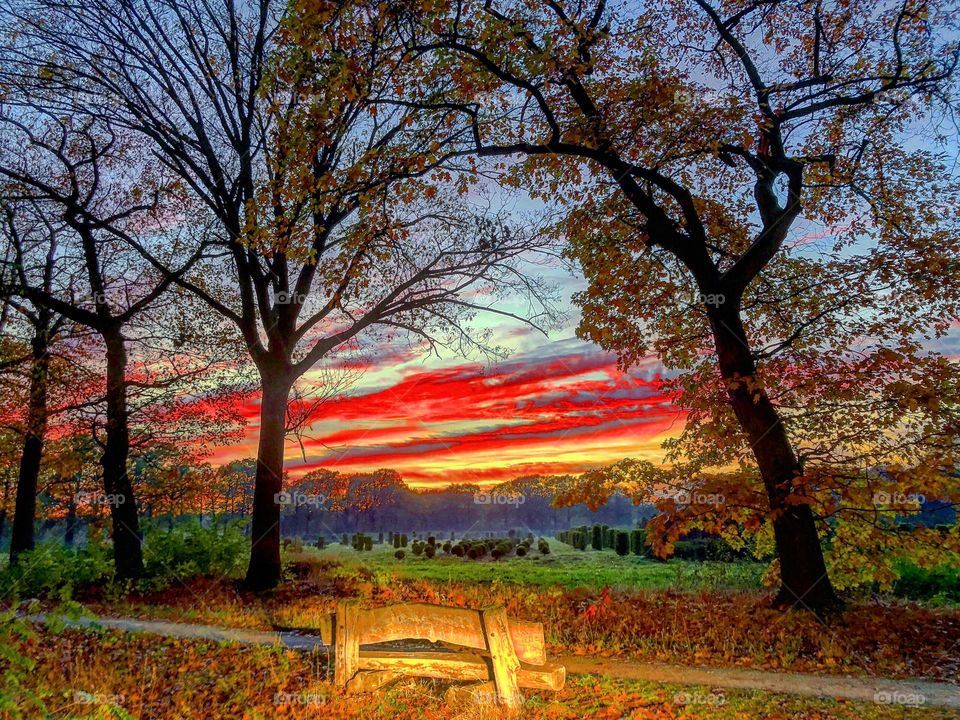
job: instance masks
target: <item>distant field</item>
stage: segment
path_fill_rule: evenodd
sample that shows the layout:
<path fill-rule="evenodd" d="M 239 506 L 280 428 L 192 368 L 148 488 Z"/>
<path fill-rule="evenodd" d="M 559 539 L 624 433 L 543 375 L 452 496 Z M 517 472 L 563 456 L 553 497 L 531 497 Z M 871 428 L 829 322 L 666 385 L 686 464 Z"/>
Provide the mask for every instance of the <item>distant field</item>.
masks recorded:
<path fill-rule="evenodd" d="M 361 567 L 378 576 L 394 574 L 402 578 L 438 581 L 485 582 L 496 581 L 528 585 L 573 587 L 663 590 L 667 589 L 690 590 L 709 589 L 754 590 L 760 588 L 760 578 L 764 567 L 761 563 L 744 562 L 730 563 L 672 560 L 665 563 L 630 555 L 621 557 L 611 550 L 597 551 L 579 551 L 550 538 L 551 553 L 542 557 L 534 548 L 526 558 L 512 556 L 496 561 L 488 557 L 476 561 L 440 553 L 433 559 L 415 556 L 409 546 L 405 548 L 406 556 L 401 560 L 395 559 L 393 546 L 375 544 L 371 551 L 360 552 L 337 543 L 322 550 L 305 547 L 303 552 L 311 557 L 338 561 L 348 571 Z"/>

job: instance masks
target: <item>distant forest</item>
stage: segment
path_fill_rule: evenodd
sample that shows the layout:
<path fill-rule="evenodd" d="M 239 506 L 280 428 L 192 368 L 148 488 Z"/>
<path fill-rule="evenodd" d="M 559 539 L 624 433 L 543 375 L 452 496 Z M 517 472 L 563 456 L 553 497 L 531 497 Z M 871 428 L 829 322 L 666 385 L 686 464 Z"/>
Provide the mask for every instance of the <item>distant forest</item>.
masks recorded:
<path fill-rule="evenodd" d="M 519 478 L 491 487 L 466 484 L 454 484 L 439 490 L 412 490 L 394 470 L 382 470 L 371 474 L 342 476 L 326 471 L 315 472 L 290 485 L 281 517 L 281 535 L 312 540 L 320 536 L 332 540 L 347 532 L 422 532 L 467 534 L 500 533 L 513 529 L 538 534 L 549 534 L 578 525 L 599 523 L 620 527 L 640 527 L 657 513 L 652 504 L 635 505 L 632 500 L 622 495 L 616 495 L 594 512 L 584 504 L 558 508 L 551 506 L 554 495 L 564 477 L 542 476 Z"/>

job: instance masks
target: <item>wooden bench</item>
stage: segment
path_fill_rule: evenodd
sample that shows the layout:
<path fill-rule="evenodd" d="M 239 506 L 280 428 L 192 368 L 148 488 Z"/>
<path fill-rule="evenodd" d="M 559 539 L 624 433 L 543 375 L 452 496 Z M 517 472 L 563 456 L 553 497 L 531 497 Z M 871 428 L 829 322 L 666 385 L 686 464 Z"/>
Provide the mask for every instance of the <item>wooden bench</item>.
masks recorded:
<path fill-rule="evenodd" d="M 562 689 L 565 681 L 564 666 L 547 663 L 542 624 L 508 619 L 504 608 L 498 607 L 476 610 L 425 604 L 403 604 L 364 610 L 355 599 L 338 602 L 336 612 L 325 618 L 320 627 L 324 643 L 334 649 L 334 682 L 348 692 L 367 692 L 375 690 L 404 675 L 483 683 L 479 690 L 490 689 L 490 695 L 512 715 L 522 703 L 520 688 L 556 691 Z M 360 647 L 401 640 L 420 640 L 455 646 L 454 651 L 387 651 Z"/>

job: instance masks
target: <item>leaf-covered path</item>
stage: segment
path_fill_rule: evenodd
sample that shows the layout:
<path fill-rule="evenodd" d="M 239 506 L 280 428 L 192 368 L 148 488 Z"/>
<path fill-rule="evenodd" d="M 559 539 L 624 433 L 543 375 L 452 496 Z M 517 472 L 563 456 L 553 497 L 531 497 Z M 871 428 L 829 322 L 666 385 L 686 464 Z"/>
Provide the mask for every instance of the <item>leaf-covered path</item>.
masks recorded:
<path fill-rule="evenodd" d="M 739 668 L 712 668 L 633 661 L 629 659 L 562 655 L 553 659 L 566 667 L 568 674 L 593 674 L 613 678 L 745 690 L 759 690 L 767 692 L 874 702 L 910 703 L 917 702 L 925 707 L 936 707 L 960 711 L 960 685 L 920 680 L 903 680 L 764 671 Z M 131 632 L 155 634 L 170 638 L 207 640 L 255 645 L 280 645 L 291 649 L 326 652 L 330 650 L 318 636 L 289 631 L 271 632 L 193 624 L 106 617 L 81 617 L 74 619 L 60 618 L 67 626 L 94 629 L 101 628 Z M 24 618 L 34 622 L 45 622 L 48 618 L 41 613 Z"/>

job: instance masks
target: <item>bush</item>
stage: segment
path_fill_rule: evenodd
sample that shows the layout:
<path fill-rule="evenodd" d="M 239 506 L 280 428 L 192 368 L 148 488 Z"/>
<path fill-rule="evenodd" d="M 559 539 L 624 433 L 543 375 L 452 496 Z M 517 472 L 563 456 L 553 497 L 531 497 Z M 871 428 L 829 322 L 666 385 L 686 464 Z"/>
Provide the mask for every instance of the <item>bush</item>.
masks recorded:
<path fill-rule="evenodd" d="M 545 555 L 550 554 L 550 546 L 546 540 L 540 540 L 538 543 L 538 549 L 541 555 Z"/>
<path fill-rule="evenodd" d="M 408 536 L 405 534 L 401 534 L 400 539 L 401 548 L 402 547 L 407 547 L 408 543 Z"/>
<path fill-rule="evenodd" d="M 136 585 L 142 590 L 156 590 L 166 588 L 175 580 L 185 580 L 191 577 L 236 577 L 243 573 L 249 558 L 249 539 L 243 534 L 241 521 L 232 522 L 222 528 L 217 522 L 205 528 L 196 519 L 176 525 L 171 529 L 145 523 L 143 544 L 144 576 Z M 102 539 L 92 536 L 85 547 L 75 549 L 56 543 L 43 543 L 32 551 L 22 554 L 17 565 L 4 568 L 0 575 L 0 585 L 8 595 L 55 596 L 68 599 L 76 586 L 107 585 L 113 581 L 114 574 L 112 545 Z"/>
<path fill-rule="evenodd" d="M 945 602 L 960 602 L 960 569 L 948 566 L 942 566 L 932 569 L 923 569 L 911 563 L 900 563 L 896 568 L 900 577 L 894 582 L 893 591 L 895 595 L 912 600 L 929 600 Z"/>
<path fill-rule="evenodd" d="M 398 534 L 392 534 L 392 543 L 394 548 L 396 549 L 400 548 L 401 544 L 401 536 Z"/>
<path fill-rule="evenodd" d="M 366 551 L 372 551 L 373 540 L 371 536 L 366 536 L 363 540 L 363 546 Z"/>
<path fill-rule="evenodd" d="M 397 549 L 394 554 L 394 557 L 398 560 L 402 560 L 405 556 L 405 551 L 401 549 Z"/>
<path fill-rule="evenodd" d="M 626 556 L 629 552 L 629 534 L 626 532 L 617 530 L 615 537 L 615 550 L 618 556 Z"/>
<path fill-rule="evenodd" d="M 174 526 L 173 530 L 161 529 L 156 526 L 146 526 L 143 544 L 145 574 L 153 588 L 163 587 L 174 580 L 193 576 L 216 577 L 235 577 L 240 575 L 246 567 L 249 556 L 249 539 L 243 533 L 241 521 L 233 521 L 222 527 L 216 522 L 205 528 L 195 519 Z"/>
<path fill-rule="evenodd" d="M 630 552 L 635 555 L 643 555 L 645 551 L 645 532 L 641 529 L 635 529 L 630 532 Z"/>
<path fill-rule="evenodd" d="M 412 546 L 412 551 L 415 556 L 420 556 L 423 552 L 423 545 L 420 543 L 415 541 Z"/>
<path fill-rule="evenodd" d="M 316 541 L 315 546 L 319 549 L 324 549 L 326 544 L 326 540 L 324 536 L 319 536 Z"/>
<path fill-rule="evenodd" d="M 467 551 L 467 555 L 469 559 L 476 560 L 479 556 L 479 550 L 475 547 L 470 547 Z"/>
<path fill-rule="evenodd" d="M 465 553 L 465 550 L 463 546 L 459 544 L 452 546 L 451 551 L 455 556 L 459 557 L 463 557 Z"/>
<path fill-rule="evenodd" d="M 436 544 L 436 540 L 435 536 L 428 536 L 427 540 L 427 544 L 431 546 L 435 546 Z"/>
<path fill-rule="evenodd" d="M 425 546 L 424 552 L 425 556 L 429 559 L 435 558 L 436 550 L 436 546 L 429 544 Z"/>
<path fill-rule="evenodd" d="M 595 525 L 592 527 L 591 538 L 591 545 L 594 550 L 603 550 L 603 528 L 599 525 Z"/>
<path fill-rule="evenodd" d="M 674 546 L 674 557 L 681 559 L 699 561 L 711 561 L 732 562 L 737 559 L 738 555 L 722 538 L 709 537 L 678 541 Z"/>
<path fill-rule="evenodd" d="M 85 547 L 77 549 L 67 547 L 59 542 L 40 542 L 33 550 L 20 553 L 17 565 L 7 565 L 0 573 L 0 595 L 4 598 L 23 596 L 36 597 L 58 596 L 64 599 L 69 598 L 76 587 L 108 583 L 113 577 L 112 547 L 101 539 L 92 539 Z"/>
<path fill-rule="evenodd" d="M 527 548 L 525 546 L 521 545 L 519 546 L 518 546 L 515 552 L 516 552 L 517 557 L 522 557 L 526 556 L 527 552 Z"/>

